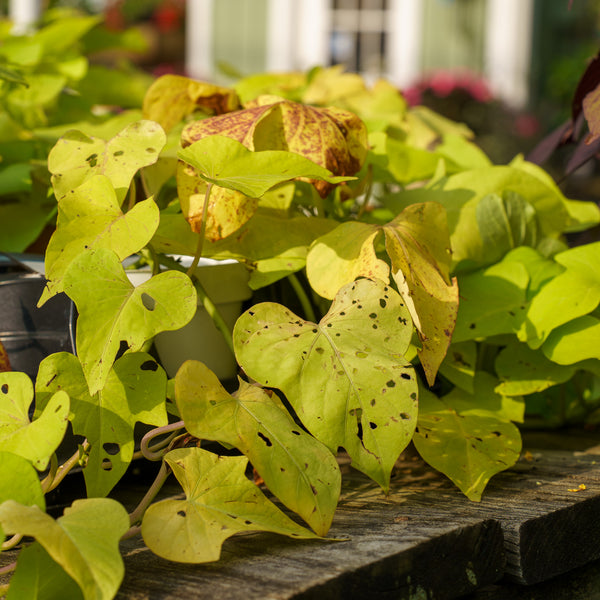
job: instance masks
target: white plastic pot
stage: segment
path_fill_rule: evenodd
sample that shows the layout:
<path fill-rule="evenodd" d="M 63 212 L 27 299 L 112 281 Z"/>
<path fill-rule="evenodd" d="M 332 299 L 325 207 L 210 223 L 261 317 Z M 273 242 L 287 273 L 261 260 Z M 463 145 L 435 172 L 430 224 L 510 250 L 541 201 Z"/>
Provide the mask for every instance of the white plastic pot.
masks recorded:
<path fill-rule="evenodd" d="M 181 330 L 161 332 L 153 340 L 160 361 L 169 377 L 174 377 L 182 363 L 190 359 L 202 361 L 215 373 L 220 380 L 234 379 L 237 374 L 237 365 L 235 358 L 222 334 L 214 324 L 210 316 L 199 301 L 195 317 Z M 229 328 L 233 327 L 242 310 L 242 302 L 250 298 L 252 293 L 248 285 L 249 273 L 243 265 L 233 260 L 220 261 L 202 258 L 195 272 L 206 293 L 216 306 Z M 142 269 L 134 271 L 126 271 L 131 282 L 137 286 L 150 278 L 150 271 Z M 183 265 L 191 264 L 191 257 L 172 257 L 180 260 Z"/>

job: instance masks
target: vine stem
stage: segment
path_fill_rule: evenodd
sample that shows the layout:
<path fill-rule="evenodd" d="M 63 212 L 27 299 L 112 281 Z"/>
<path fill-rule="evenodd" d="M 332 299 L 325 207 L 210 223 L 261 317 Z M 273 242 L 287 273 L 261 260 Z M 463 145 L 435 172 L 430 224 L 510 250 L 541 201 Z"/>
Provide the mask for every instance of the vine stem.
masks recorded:
<path fill-rule="evenodd" d="M 177 436 L 180 430 L 184 428 L 184 421 L 178 421 L 178 422 L 159 427 L 152 430 L 144 435 L 140 443 L 140 452 L 142 456 L 148 460 L 153 461 L 161 460 L 164 453 L 156 451 L 167 447 Z M 150 444 L 152 440 L 161 435 L 172 432 L 172 435 L 158 443 L 151 448 Z"/>
<path fill-rule="evenodd" d="M 288 277 L 289 281 L 297 296 L 300 302 L 305 313 L 306 318 L 310 321 L 316 323 L 317 321 L 316 314 L 303 286 L 302 286 L 295 273 L 291 273 Z"/>
<path fill-rule="evenodd" d="M 45 493 L 47 493 L 55 489 L 70 471 L 74 467 L 79 463 L 81 454 L 79 448 L 68 460 L 57 468 L 55 477 L 54 477 Z M 86 439 L 82 444 L 83 452 L 86 452 L 90 446 Z"/>
<path fill-rule="evenodd" d="M 207 220 L 207 214 L 210 194 L 212 189 L 212 183 L 207 183 L 202 213 L 201 224 L 196 251 L 193 261 L 186 273 L 191 278 L 197 267 L 202 254 L 204 240 L 205 236 Z"/>
<path fill-rule="evenodd" d="M 123 535 L 122 539 L 126 539 L 136 534 L 132 530 L 141 520 L 144 513 L 152 501 L 156 496 L 165 482 L 169 475 L 170 470 L 166 462 L 163 461 L 159 471 L 154 481 L 138 505 L 130 515 L 130 524 L 132 528 Z"/>
<path fill-rule="evenodd" d="M 22 534 L 14 534 L 10 539 L 3 542 L 0 546 L 1 551 L 5 551 L 10 549 L 16 546 L 22 540 L 23 536 Z"/>

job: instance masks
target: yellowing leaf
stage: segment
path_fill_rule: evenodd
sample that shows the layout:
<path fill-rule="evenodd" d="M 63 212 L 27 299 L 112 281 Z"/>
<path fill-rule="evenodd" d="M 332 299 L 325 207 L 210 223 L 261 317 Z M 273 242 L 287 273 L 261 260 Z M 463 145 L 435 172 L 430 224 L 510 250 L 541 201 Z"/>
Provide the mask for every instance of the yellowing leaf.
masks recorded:
<path fill-rule="evenodd" d="M 409 206 L 383 228 L 386 236 L 386 248 L 392 264 L 392 275 L 407 306 L 419 334 L 422 346 L 418 353 L 429 384 L 433 385 L 437 371 L 445 355 L 451 340 L 458 312 L 458 287 L 456 279 L 451 280 L 449 274 L 451 257 L 445 210 L 437 203 L 426 202 Z"/>
<path fill-rule="evenodd" d="M 234 329 L 234 345 L 237 359 L 246 373 L 261 384 L 282 390 L 298 416 L 313 435 L 335 452 L 342 446 L 347 450 L 355 467 L 369 475 L 384 489 L 388 489 L 391 470 L 399 455 L 409 442 L 414 431 L 417 408 L 417 381 L 412 367 L 404 357 L 412 336 L 410 317 L 399 295 L 381 281 L 360 279 L 343 287 L 338 293 L 325 317 L 317 324 L 302 320 L 283 306 L 272 303 L 260 303 L 244 313 L 238 320 Z"/>
<path fill-rule="evenodd" d="M 199 448 L 174 449 L 164 457 L 182 486 L 186 496 L 185 500 L 169 499 L 152 504 L 147 510 L 142 521 L 142 535 L 146 544 L 155 554 L 172 561 L 188 563 L 199 563 L 219 560 L 223 541 L 235 534 L 244 531 L 267 531 L 302 539 L 317 538 L 315 534 L 295 523 L 266 498 L 260 490 L 245 475 L 247 461 L 246 457 L 230 457 L 218 456 Z"/>
<path fill-rule="evenodd" d="M 217 115 L 234 111 L 240 107 L 237 95 L 233 90 L 202 81 L 197 81 L 181 75 L 169 74 L 158 77 L 149 88 L 144 98 L 143 107 L 144 118 L 158 122 L 166 132 L 170 131 L 178 122 L 198 109 Z"/>
<path fill-rule="evenodd" d="M 202 363 L 188 360 L 179 370 L 175 379 L 175 390 L 177 406 L 188 431 L 200 439 L 208 439 L 226 443 L 236 447 L 246 455 L 271 491 L 289 508 L 298 514 L 320 535 L 325 535 L 330 526 L 340 493 L 341 477 L 335 456 L 324 445 L 297 426 L 276 395 L 241 381 L 239 390 L 231 396 L 222 386 L 216 376 Z"/>

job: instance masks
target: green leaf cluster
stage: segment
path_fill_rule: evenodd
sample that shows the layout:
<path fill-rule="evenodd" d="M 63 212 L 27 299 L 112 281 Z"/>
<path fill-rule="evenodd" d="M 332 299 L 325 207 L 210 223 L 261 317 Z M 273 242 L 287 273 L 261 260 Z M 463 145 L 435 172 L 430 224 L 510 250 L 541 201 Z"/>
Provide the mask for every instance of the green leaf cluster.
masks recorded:
<path fill-rule="evenodd" d="M 411 442 L 426 462 L 449 477 L 470 500 L 479 501 L 491 477 L 516 463 L 522 446 L 518 425 L 534 415 L 558 422 L 592 415 L 600 405 L 599 277 L 600 242 L 569 249 L 564 234 L 600 223 L 597 207 L 566 198 L 547 173 L 518 157 L 508 165 L 492 165 L 466 128 L 421 107 L 409 108 L 400 93 L 383 80 L 368 88 L 360 77 L 335 67 L 303 73 L 251 76 L 228 88 L 171 75 L 156 79 L 132 111 L 107 120 L 72 123 L 49 119 L 65 99 L 57 85 L 56 97 L 27 117 L 10 116 L 13 130 L 28 126 L 46 142 L 44 197 L 50 200 L 57 220 L 44 257 L 48 283 L 39 303 L 65 292 L 77 307 L 76 353 L 51 354 L 41 364 L 34 384 L 22 373 L 0 373 L 0 529 L 9 548 L 26 535 L 36 540 L 21 552 L 7 597 L 37 593 L 30 582 L 44 580 L 49 589 L 64 589 L 75 598 L 114 598 L 124 573 L 117 540 L 140 533 L 150 550 L 170 561 L 195 563 L 219 560 L 223 541 L 241 532 L 272 532 L 298 539 L 325 538 L 333 520 L 341 489 L 340 452 L 384 491 L 390 490 L 393 465 Z M 205 306 L 234 352 L 241 371 L 237 382 L 221 382 L 203 362 L 187 360 L 170 381 L 151 347 L 156 334 L 183 328 L 195 315 L 199 302 Z M 196 273 L 200 257 L 236 260 L 247 267 L 254 299 L 230 330 Z M 74 48 L 98 45 L 96 21 L 75 19 L 63 40 L 58 20 L 33 36 L 31 49 L 21 39 L 12 57 L 38 66 L 35 44 L 56 43 L 57 71 L 73 85 L 86 79 Z M 131 514 L 108 496 L 136 459 L 161 461 L 158 475 Z M 56 519 L 46 513 L 46 497 L 74 467 L 82 468 L 87 493 Z M 0 174 L 0 192 L 21 193 L 31 189 L 28 166 L 16 163 Z M 4 87 L 23 93 L 34 79 L 11 64 L 0 75 Z M 154 501 L 170 474 L 178 481 L 184 495 Z M 147 267 L 148 279 L 134 286 L 128 263 Z M 80 443 L 60 465 L 69 427 Z M 138 446 L 135 433 L 141 423 L 149 431 Z M 191 257 L 191 267 L 184 269 L 173 254 Z M 578 394 L 564 406 L 559 400 L 576 389 Z"/>

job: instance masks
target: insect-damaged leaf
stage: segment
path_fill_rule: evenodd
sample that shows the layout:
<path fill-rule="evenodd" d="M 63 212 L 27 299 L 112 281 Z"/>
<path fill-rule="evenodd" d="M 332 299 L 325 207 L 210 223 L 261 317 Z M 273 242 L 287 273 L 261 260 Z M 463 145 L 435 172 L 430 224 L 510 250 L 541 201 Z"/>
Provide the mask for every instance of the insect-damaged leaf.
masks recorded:
<path fill-rule="evenodd" d="M 164 458 L 182 486 L 186 496 L 186 500 L 168 499 L 152 504 L 145 513 L 142 524 L 142 535 L 147 546 L 157 555 L 172 561 L 188 563 L 199 563 L 219 560 L 222 543 L 236 533 L 243 531 L 268 531 L 296 538 L 310 539 L 319 537 L 291 520 L 263 495 L 262 491 L 245 476 L 247 461 L 246 457 L 230 457 L 218 456 L 199 448 L 172 449 Z"/>
<path fill-rule="evenodd" d="M 10 371 L 12 370 L 9 359 L 8 354 L 2 343 L 0 341 L 0 373 Z"/>
<path fill-rule="evenodd" d="M 231 89 L 173 74 L 167 74 L 156 79 L 146 92 L 143 103 L 143 112 L 144 118 L 158 122 L 167 133 L 181 120 L 188 115 L 199 109 L 217 115 L 234 111 L 240 107 L 239 100 L 235 91 Z"/>
<path fill-rule="evenodd" d="M 26 458 L 39 470 L 43 470 L 47 467 L 50 457 L 62 441 L 66 430 L 70 405 L 67 393 L 59 390 L 49 398 L 44 409 L 33 422 L 29 417 L 29 409 L 34 397 L 33 383 L 25 373 L 19 372 L 0 373 L 0 450 L 10 452 Z"/>
<path fill-rule="evenodd" d="M 313 290 L 327 298 L 332 298 L 340 287 L 360 276 L 389 281 L 389 267 L 376 253 L 380 231 L 385 233 L 385 247 L 391 262 L 392 275 L 407 306 L 421 339 L 422 347 L 419 351 L 419 357 L 431 385 L 448 347 L 454 327 L 458 306 L 458 287 L 456 281 L 449 278 L 450 259 L 450 246 L 444 208 L 436 203 L 427 202 L 408 206 L 393 220 L 383 226 L 354 222 L 343 223 L 314 242 L 307 257 L 307 274 Z"/>
<path fill-rule="evenodd" d="M 79 187 L 69 192 L 59 200 L 59 209 L 56 229 L 49 242 L 45 257 L 45 269 L 48 282 L 40 301 L 40 305 L 53 295 L 63 291 L 63 278 L 71 262 L 86 249 L 95 248 L 110 248 L 122 260 L 144 247 L 152 237 L 159 223 L 159 209 L 153 200 L 149 199 L 138 203 L 127 213 L 123 213 L 117 200 L 113 186 L 105 176 L 97 175 L 90 178 Z"/>
<path fill-rule="evenodd" d="M 412 333 L 410 316 L 399 295 L 380 281 L 360 279 L 343 287 L 335 298 L 329 311 L 319 324 L 304 321 L 283 306 L 272 303 L 260 303 L 244 313 L 237 322 L 234 331 L 234 345 L 238 361 L 248 375 L 262 384 L 281 389 L 306 427 L 335 453 L 342 446 L 348 451 L 355 467 L 367 474 L 386 490 L 389 486 L 390 472 L 399 455 L 409 442 L 414 431 L 417 412 L 417 390 L 416 377 L 412 367 L 404 358 Z"/>
<path fill-rule="evenodd" d="M 439 398 L 427 390 L 420 390 L 420 405 L 418 425 L 413 441 L 421 457 L 429 464 L 449 477 L 470 500 L 479 501 L 488 482 L 492 476 L 512 466 L 518 459 L 521 449 L 521 438 L 518 428 L 502 413 L 506 410 L 499 395 L 495 398 L 488 381 L 476 382 L 474 396 L 456 388 L 446 396 Z M 510 413 L 514 413 L 510 404 Z"/>
<path fill-rule="evenodd" d="M 90 395 L 80 362 L 75 356 L 69 353 L 62 352 L 50 355 L 40 365 L 36 386 L 37 400 L 42 407 L 54 391 L 61 389 L 67 392 L 71 398 L 71 420 L 74 433 L 85 437 L 91 446 L 86 467 L 83 471 L 88 496 L 106 496 L 125 473 L 132 459 L 134 450 L 134 426 L 139 422 L 158 427 L 167 425 L 167 415 L 164 401 L 167 383 L 165 371 L 147 353 L 127 353 L 116 361 L 102 389 L 94 395 Z"/>
<path fill-rule="evenodd" d="M 9 499 L 0 506 L 0 527 L 8 534 L 18 533 L 36 538 L 50 556 L 81 588 L 85 600 L 111 600 L 115 595 L 122 581 L 124 573 L 124 566 L 119 550 L 119 540 L 129 527 L 129 519 L 126 511 L 116 500 L 95 498 L 78 500 L 65 510 L 63 516 L 55 520 L 36 506 L 25 506 Z"/>
<path fill-rule="evenodd" d="M 298 514 L 320 535 L 325 535 L 330 526 L 340 493 L 341 475 L 335 457 L 326 446 L 297 426 L 276 395 L 241 381 L 239 391 L 231 395 L 222 387 L 216 376 L 203 363 L 188 360 L 179 370 L 175 379 L 176 404 L 188 431 L 198 438 L 224 442 L 236 447 L 245 454 L 271 491 L 289 508 Z"/>
<path fill-rule="evenodd" d="M 98 248 L 79 255 L 71 264 L 65 276 L 65 290 L 75 303 L 78 311 L 76 342 L 78 355 L 92 395 L 103 387 L 122 342 L 133 352 L 140 350 L 145 342 L 160 332 L 179 329 L 189 322 L 196 312 L 197 298 L 195 289 L 190 279 L 184 274 L 177 271 L 169 271 L 158 274 L 136 288 L 131 284 L 116 254 L 104 248 Z M 102 296 L 98 295 L 98 289 L 102 289 Z"/>
<path fill-rule="evenodd" d="M 95 175 L 102 174 L 109 178 L 116 192 L 119 204 L 123 200 L 134 174 L 142 167 L 152 164 L 156 161 L 166 141 L 166 136 L 159 124 L 151 121 L 140 121 L 131 124 L 110 140 L 106 141 L 98 138 L 90 137 L 79 131 L 73 130 L 65 134 L 52 149 L 48 157 L 48 168 L 52 175 L 52 181 L 56 197 L 60 198 Z"/>

